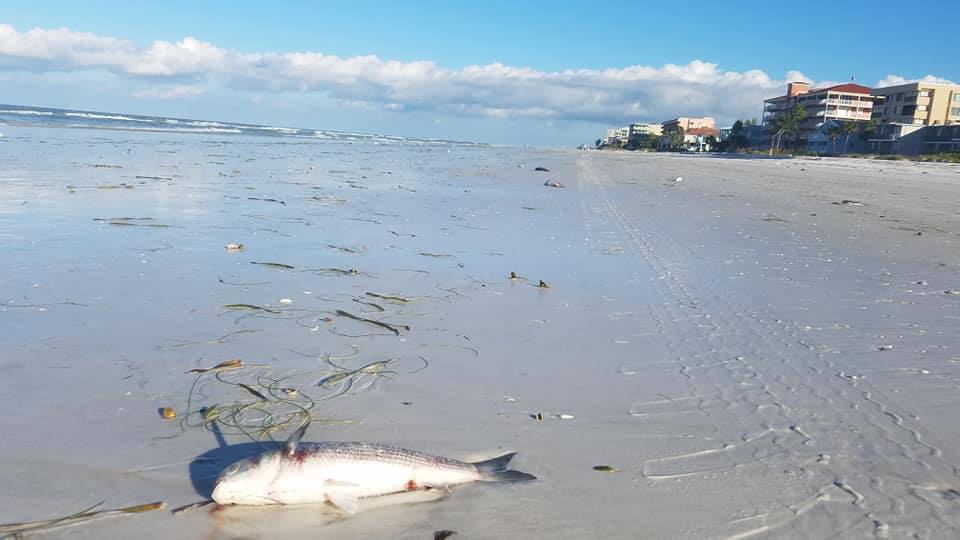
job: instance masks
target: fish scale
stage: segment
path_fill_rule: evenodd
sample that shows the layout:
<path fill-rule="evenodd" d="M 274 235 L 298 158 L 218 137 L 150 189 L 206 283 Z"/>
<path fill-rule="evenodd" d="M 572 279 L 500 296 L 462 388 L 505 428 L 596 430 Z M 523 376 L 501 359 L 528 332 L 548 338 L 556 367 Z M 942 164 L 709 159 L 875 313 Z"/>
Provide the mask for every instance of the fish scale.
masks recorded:
<path fill-rule="evenodd" d="M 324 442 L 322 443 L 303 443 L 299 445 L 295 455 L 304 452 L 310 459 L 331 460 L 348 459 L 360 461 L 368 460 L 382 463 L 386 462 L 401 465 L 446 469 L 479 475 L 476 466 L 467 462 L 398 447 L 359 442 Z"/>

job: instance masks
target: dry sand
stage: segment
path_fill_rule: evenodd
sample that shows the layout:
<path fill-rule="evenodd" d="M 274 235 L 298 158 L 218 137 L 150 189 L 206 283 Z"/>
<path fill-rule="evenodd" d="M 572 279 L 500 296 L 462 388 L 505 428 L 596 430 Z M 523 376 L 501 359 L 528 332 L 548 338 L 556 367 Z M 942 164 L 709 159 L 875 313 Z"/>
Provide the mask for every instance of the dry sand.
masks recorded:
<path fill-rule="evenodd" d="M 293 533 L 319 538 L 431 538 L 436 529 L 456 530 L 461 538 L 951 538 L 960 534 L 960 428 L 954 417 L 960 400 L 960 296 L 946 293 L 960 289 L 960 170 L 955 166 L 849 160 L 776 160 L 331 141 L 295 143 L 253 138 L 7 128 L 0 142 L 0 243 L 4 275 L 0 283 L 0 468 L 0 522 L 66 515 L 104 499 L 112 507 L 164 499 L 172 508 L 206 498 L 210 476 L 227 463 L 200 457 L 225 456 L 211 432 L 162 421 L 156 409 L 169 405 L 183 411 L 193 377 L 184 371 L 233 358 L 270 365 L 278 373 L 325 368 L 321 357 L 358 351 L 350 366 L 392 358 L 397 375 L 323 403 L 318 415 L 352 422 L 314 425 L 308 440 L 361 440 L 399 445 L 460 458 L 481 458 L 509 449 L 520 452 L 513 466 L 541 478 L 530 484 L 469 486 L 435 502 L 369 501 L 360 513 L 344 520 L 323 507 L 199 510 L 175 516 L 165 511 L 101 521 L 39 535 L 54 538 L 277 538 Z M 412 328 L 398 336 L 343 337 L 370 331 L 344 318 L 295 320 L 225 311 L 223 305 L 239 302 L 284 309 L 357 311 L 367 290 L 417 297 L 377 316 Z M 95 218 L 148 217 L 169 227 L 122 226 Z M 300 271 L 320 267 L 354 268 L 367 274 L 338 277 Z M 292 271 L 249 264 L 267 260 L 296 266 Z M 246 245 L 238 254 L 223 249 L 231 241 Z M 252 446 L 240 436 L 226 442 Z M 566 188 L 544 187 L 549 178 Z"/>

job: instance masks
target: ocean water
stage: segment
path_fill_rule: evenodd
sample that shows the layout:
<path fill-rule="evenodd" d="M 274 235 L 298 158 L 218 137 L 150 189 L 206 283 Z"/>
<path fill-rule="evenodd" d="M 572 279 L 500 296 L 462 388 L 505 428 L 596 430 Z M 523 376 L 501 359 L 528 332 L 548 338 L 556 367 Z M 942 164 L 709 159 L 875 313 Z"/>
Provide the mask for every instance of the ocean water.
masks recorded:
<path fill-rule="evenodd" d="M 335 131 L 327 130 L 191 119 L 104 112 L 0 104 L 0 125 L 40 127 L 103 129 L 151 132 L 228 134 L 295 138 L 390 142 L 417 142 L 421 143 L 474 145 L 474 143 L 428 138 L 419 138 L 390 135 Z"/>

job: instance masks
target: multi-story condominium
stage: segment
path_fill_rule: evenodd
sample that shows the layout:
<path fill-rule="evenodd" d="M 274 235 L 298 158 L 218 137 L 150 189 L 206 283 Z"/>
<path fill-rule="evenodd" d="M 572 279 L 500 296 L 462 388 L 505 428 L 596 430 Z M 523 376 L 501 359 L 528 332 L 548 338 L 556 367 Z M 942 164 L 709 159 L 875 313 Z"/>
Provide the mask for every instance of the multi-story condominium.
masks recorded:
<path fill-rule="evenodd" d="M 621 146 L 625 144 L 628 140 L 630 129 L 629 127 L 608 128 L 606 136 L 603 142 L 606 145 L 616 145 Z"/>
<path fill-rule="evenodd" d="M 633 123 L 628 126 L 628 133 L 626 141 L 628 145 L 636 147 L 642 144 L 650 138 L 651 136 L 660 135 L 662 131 L 660 124 L 650 123 Z"/>
<path fill-rule="evenodd" d="M 662 132 L 662 128 L 661 124 L 655 123 L 632 123 L 629 127 L 629 137 L 638 136 L 660 135 Z"/>
<path fill-rule="evenodd" d="M 915 82 L 901 85 L 873 89 L 874 95 L 881 99 L 874 106 L 872 117 L 880 123 L 888 123 L 923 126 L 932 125 L 947 125 L 960 123 L 960 85 L 923 82 Z"/>
<path fill-rule="evenodd" d="M 770 126 L 778 115 L 789 113 L 798 104 L 803 107 L 806 115 L 799 128 L 802 133 L 811 133 L 830 120 L 849 121 L 870 121 L 875 100 L 871 88 L 851 83 L 842 84 L 818 89 L 810 89 L 810 83 L 802 82 L 788 83 L 786 95 L 764 100 L 763 126 Z"/>
<path fill-rule="evenodd" d="M 708 128 L 716 131 L 715 119 L 711 117 L 681 117 L 669 120 L 662 123 L 662 132 L 676 131 L 678 128 L 682 128 L 685 132 L 693 129 Z M 713 134 L 718 135 L 718 132 Z"/>

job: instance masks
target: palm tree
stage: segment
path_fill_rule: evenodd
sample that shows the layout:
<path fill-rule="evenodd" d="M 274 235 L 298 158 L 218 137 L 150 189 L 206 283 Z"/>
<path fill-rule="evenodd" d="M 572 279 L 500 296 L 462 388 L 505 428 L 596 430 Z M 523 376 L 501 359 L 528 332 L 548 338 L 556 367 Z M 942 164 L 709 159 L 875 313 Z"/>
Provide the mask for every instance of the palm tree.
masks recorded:
<path fill-rule="evenodd" d="M 832 146 L 831 156 L 836 154 L 836 142 L 841 132 L 839 127 L 834 123 L 827 128 L 826 132 L 831 140 Z"/>
<path fill-rule="evenodd" d="M 787 113 L 776 116 L 773 121 L 773 126 L 775 131 L 772 137 L 770 155 L 773 155 L 779 144 L 778 144 L 784 134 L 791 134 L 796 138 L 801 124 L 806 118 L 806 112 L 802 105 L 797 104 Z"/>
<path fill-rule="evenodd" d="M 663 134 L 666 138 L 668 149 L 679 151 L 683 149 L 684 143 L 684 131 L 682 127 L 679 127 L 674 130 L 669 131 Z"/>
<path fill-rule="evenodd" d="M 846 154 L 850 136 L 852 134 L 857 130 L 857 122 L 848 122 L 842 124 L 839 129 L 841 133 L 845 136 L 844 148 L 843 152 L 844 156 Z"/>

